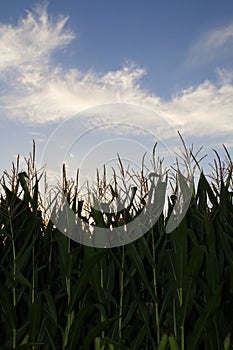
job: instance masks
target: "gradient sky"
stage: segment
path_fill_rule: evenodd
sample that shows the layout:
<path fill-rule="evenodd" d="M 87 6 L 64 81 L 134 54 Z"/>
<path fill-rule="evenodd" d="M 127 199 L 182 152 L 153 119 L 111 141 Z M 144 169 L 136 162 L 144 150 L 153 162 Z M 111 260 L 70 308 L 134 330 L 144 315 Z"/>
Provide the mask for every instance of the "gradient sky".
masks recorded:
<path fill-rule="evenodd" d="M 172 125 L 175 131 L 179 129 L 189 144 L 203 145 L 208 152 L 213 148 L 219 149 L 223 142 L 232 150 L 233 120 L 233 2 L 229 0 L 222 2 L 214 0 L 166 1 L 112 1 L 102 0 L 70 1 L 52 0 L 48 2 L 16 1 L 9 0 L 0 4 L 0 108 L 1 156 L 0 169 L 9 169 L 17 152 L 26 157 L 31 149 L 32 139 L 35 138 L 39 157 L 52 132 L 62 122 L 90 107 L 111 103 L 126 103 L 135 104 L 148 108 Z M 156 133 L 154 116 L 149 114 L 140 120 L 133 116 L 125 118 L 119 115 L 119 121 L 130 122 Z M 86 119 L 81 114 L 79 128 L 83 132 Z M 162 130 L 158 136 L 165 136 Z"/>

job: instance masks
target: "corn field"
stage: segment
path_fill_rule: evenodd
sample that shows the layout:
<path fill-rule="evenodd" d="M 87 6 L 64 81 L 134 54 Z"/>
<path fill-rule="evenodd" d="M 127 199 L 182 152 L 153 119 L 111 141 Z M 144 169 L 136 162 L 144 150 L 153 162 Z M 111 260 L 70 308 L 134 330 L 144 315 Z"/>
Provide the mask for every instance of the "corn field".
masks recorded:
<path fill-rule="evenodd" d="M 175 204 L 176 194 L 176 185 L 168 201 L 167 210 L 162 212 L 158 220 L 144 236 L 129 244 L 109 249 L 88 247 L 75 242 L 60 232 L 46 215 L 40 190 L 40 184 L 44 179 L 44 170 L 38 171 L 35 167 L 35 150 L 26 161 L 26 171 L 20 171 L 19 158 L 13 166 L 11 173 L 5 172 L 1 179 L 0 222 L 0 349 L 103 350 L 127 349 L 136 350 L 189 349 L 228 350 L 233 349 L 233 200 L 233 166 L 229 153 L 225 147 L 226 158 L 222 161 L 217 153 L 209 175 L 204 175 L 199 164 L 193 156 L 199 175 L 197 183 L 193 188 L 191 201 L 182 222 L 170 233 L 166 233 L 166 224 Z M 68 180 L 64 165 L 62 189 L 72 210 L 82 219 L 95 225 L 106 227 L 112 224 L 121 225 L 134 219 L 140 212 L 147 194 L 148 189 L 144 174 L 136 176 L 137 182 L 132 184 L 131 196 L 128 207 L 115 214 L 114 220 L 81 200 L 79 196 L 78 177 L 76 181 Z M 106 176 L 102 178 L 97 174 L 96 191 L 102 195 L 108 189 L 112 195 L 117 197 L 120 192 L 116 175 L 111 183 L 106 183 Z M 125 176 L 122 164 L 121 175 Z"/>

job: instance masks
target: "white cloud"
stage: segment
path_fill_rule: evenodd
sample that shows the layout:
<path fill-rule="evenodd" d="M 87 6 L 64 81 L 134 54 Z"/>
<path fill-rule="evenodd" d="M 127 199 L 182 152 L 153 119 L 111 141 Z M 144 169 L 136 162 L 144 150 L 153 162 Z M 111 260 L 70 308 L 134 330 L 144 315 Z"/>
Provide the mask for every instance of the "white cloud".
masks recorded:
<path fill-rule="evenodd" d="M 4 95 L 0 96 L 0 109 L 11 118 L 17 118 L 24 122 L 33 124 L 61 120 L 90 107 L 102 104 L 119 102 L 134 103 L 151 109 L 159 115 L 163 116 L 177 129 L 188 134 L 199 135 L 209 135 L 220 134 L 229 135 L 233 130 L 232 118 L 233 104 L 233 90 L 232 79 L 224 78 L 224 70 L 219 70 L 218 75 L 221 80 L 221 86 L 215 85 L 209 81 L 183 91 L 168 102 L 164 101 L 157 96 L 148 93 L 140 87 L 140 82 L 146 71 L 132 64 L 125 65 L 120 69 L 99 75 L 91 71 L 84 73 L 76 69 L 67 69 L 53 65 L 52 55 L 69 44 L 75 36 L 70 30 L 66 29 L 67 17 L 60 17 L 55 20 L 48 16 L 46 7 L 39 6 L 32 12 L 28 11 L 27 16 L 19 21 L 17 25 L 0 25 L 0 75 L 1 83 L 4 87 Z M 192 49 L 194 53 L 206 52 L 219 48 L 232 39 L 233 31 L 233 25 L 223 29 L 219 29 L 210 33 Z M 144 127 L 153 132 L 155 125 L 153 117 L 142 120 Z"/>
<path fill-rule="evenodd" d="M 19 20 L 16 26 L 2 24 L 0 27 L 0 72 L 12 69 L 18 69 L 21 73 L 34 71 L 38 64 L 40 69 L 42 66 L 47 65 L 51 55 L 57 49 L 65 47 L 74 37 L 71 31 L 64 28 L 69 17 L 61 17 L 54 21 L 48 17 L 47 9 L 45 5 L 37 5 L 34 10 L 34 12 L 27 11 L 27 16 L 24 18 Z"/>
<path fill-rule="evenodd" d="M 198 65 L 216 60 L 222 57 L 233 57 L 233 23 L 231 23 L 226 26 L 215 28 L 201 35 L 197 41 L 190 47 L 187 62 L 187 64 L 191 64 Z"/>
<path fill-rule="evenodd" d="M 187 90 L 182 92 L 179 96 L 175 98 L 166 106 L 168 113 L 178 120 L 183 124 L 183 128 L 187 133 L 199 136 L 207 135 L 212 136 L 215 134 L 227 133 L 232 133 L 233 129 L 232 117 L 233 105 L 233 85 L 224 85 L 219 88 L 209 81 L 207 81 L 195 88 L 192 87 Z"/>
<path fill-rule="evenodd" d="M 105 75 L 99 76 L 92 72 L 83 74 L 76 69 L 71 69 L 65 72 L 60 69 L 50 70 L 50 74 L 43 74 L 42 72 L 38 80 L 38 72 L 30 72 L 19 78 L 20 80 L 18 87 L 20 88 L 20 93 L 16 90 L 14 95 L 4 96 L 5 105 L 4 106 L 9 112 L 11 116 L 19 117 L 21 120 L 36 123 L 42 123 L 62 119 L 77 113 L 87 108 L 101 104 L 120 102 L 139 102 L 148 96 L 141 90 L 137 82 L 145 72 L 133 66 L 126 66 L 121 69 L 114 72 L 109 72 Z M 159 98 L 154 98 L 154 102 L 159 103 Z"/>

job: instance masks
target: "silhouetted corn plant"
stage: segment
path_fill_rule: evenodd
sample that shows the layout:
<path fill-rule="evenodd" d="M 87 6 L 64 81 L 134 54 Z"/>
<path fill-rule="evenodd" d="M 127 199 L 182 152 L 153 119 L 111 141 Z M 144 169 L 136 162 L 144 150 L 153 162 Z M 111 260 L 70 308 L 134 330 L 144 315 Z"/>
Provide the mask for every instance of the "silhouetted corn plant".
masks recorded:
<path fill-rule="evenodd" d="M 153 160 L 154 184 L 154 190 L 150 192 L 152 181 L 143 159 L 141 172 L 137 173 L 132 169 L 125 168 L 119 156 L 119 171 L 113 169 L 113 177 L 108 181 L 105 167 L 102 176 L 97 172 L 96 184 L 89 191 L 89 203 L 80 194 L 77 172 L 76 181 L 68 180 L 65 165 L 63 169 L 62 190 L 72 210 L 91 227 L 115 227 L 127 224 L 140 214 L 149 196 L 157 200 L 156 188 L 170 179 L 173 193 L 169 194 L 166 208 L 146 234 L 136 241 L 125 246 L 108 249 L 91 248 L 77 243 L 62 234 L 49 219 L 39 189 L 44 173 L 35 169 L 35 148 L 26 163 L 26 169 L 20 169 L 19 157 L 10 174 L 6 172 L 1 180 L 0 225 L 0 349 L 60 349 L 64 350 L 83 349 L 108 350 L 121 349 L 147 350 L 154 349 L 189 349 L 232 350 L 233 270 L 233 192 L 232 161 L 226 148 L 226 159 L 222 162 L 217 152 L 210 177 L 201 172 L 200 162 L 193 156 L 200 174 L 184 219 L 170 234 L 166 233 L 166 225 L 177 200 L 177 187 L 178 169 L 171 175 L 160 170 L 161 162 L 155 162 L 155 147 Z M 184 149 L 183 158 L 192 157 L 192 150 Z M 110 203 L 113 209 L 106 213 L 104 209 Z M 94 196 L 95 203 L 91 199 L 91 192 Z"/>

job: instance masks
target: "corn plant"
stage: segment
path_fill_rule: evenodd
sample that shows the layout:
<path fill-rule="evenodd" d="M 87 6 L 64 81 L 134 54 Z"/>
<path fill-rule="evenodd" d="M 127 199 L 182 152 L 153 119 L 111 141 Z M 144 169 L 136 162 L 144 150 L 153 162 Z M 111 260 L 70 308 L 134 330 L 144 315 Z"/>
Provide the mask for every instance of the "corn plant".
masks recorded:
<path fill-rule="evenodd" d="M 75 242 L 60 232 L 48 217 L 40 190 L 40 184 L 45 178 L 45 169 L 35 170 L 35 147 L 22 170 L 18 158 L 10 173 L 5 172 L 1 179 L 0 225 L 0 349 L 60 349 L 64 350 L 81 349 L 109 350 L 120 349 L 160 349 L 194 349 L 228 350 L 233 349 L 232 335 L 233 285 L 233 195 L 232 161 L 229 153 L 225 147 L 226 159 L 222 161 L 217 152 L 209 175 L 204 174 L 193 150 L 185 149 L 184 158 L 191 157 L 199 173 L 199 179 L 193 189 L 191 201 L 183 220 L 172 232 L 166 233 L 166 225 L 176 205 L 178 169 L 171 176 L 166 171 L 162 172 L 153 164 L 155 173 L 170 181 L 172 190 L 167 199 L 167 208 L 162 211 L 156 223 L 139 239 L 129 244 L 110 249 L 89 247 Z M 99 225 L 103 227 L 126 225 L 140 214 L 149 196 L 156 196 L 156 191 L 150 192 L 149 172 L 142 160 L 142 171 L 136 174 L 133 169 L 125 168 L 119 156 L 119 171 L 113 169 L 113 175 L 108 182 L 105 168 L 102 176 L 98 171 L 95 185 L 87 189 L 103 207 L 97 208 L 91 200 L 86 202 L 81 195 L 77 176 L 76 181 L 68 179 L 64 164 L 61 188 L 69 205 L 79 218 L 88 223 L 91 229 Z M 113 206 L 111 212 L 105 213 L 103 209 L 110 201 Z"/>

